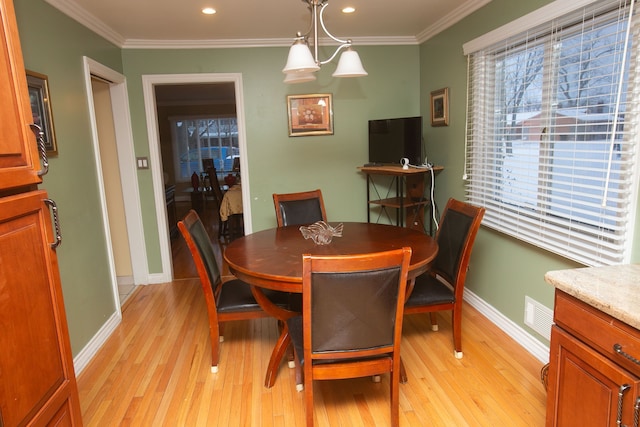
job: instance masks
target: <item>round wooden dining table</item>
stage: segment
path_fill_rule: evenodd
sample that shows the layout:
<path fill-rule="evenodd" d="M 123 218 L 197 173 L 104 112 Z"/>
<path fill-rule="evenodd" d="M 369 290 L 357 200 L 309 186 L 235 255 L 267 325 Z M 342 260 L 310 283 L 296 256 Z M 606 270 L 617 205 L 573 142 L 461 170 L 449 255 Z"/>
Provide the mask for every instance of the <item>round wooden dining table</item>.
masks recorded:
<path fill-rule="evenodd" d="M 224 257 L 232 274 L 251 285 L 253 294 L 258 302 L 267 313 L 282 321 L 300 313 L 274 306 L 262 292 L 262 288 L 294 293 L 302 293 L 302 254 L 323 255 L 348 255 L 391 250 L 407 246 L 413 248 L 409 270 L 409 281 L 413 279 L 427 270 L 438 251 L 438 246 L 434 238 L 418 230 L 382 224 L 345 222 L 341 237 L 333 237 L 332 242 L 327 245 L 316 245 L 311 239 L 307 240 L 303 237 L 299 226 L 289 226 L 264 230 L 235 239 L 225 248 Z M 265 380 L 265 387 L 272 387 L 281 361 L 289 344 L 288 330 L 283 328 L 271 356 Z M 333 227 L 338 224 L 330 223 Z"/>

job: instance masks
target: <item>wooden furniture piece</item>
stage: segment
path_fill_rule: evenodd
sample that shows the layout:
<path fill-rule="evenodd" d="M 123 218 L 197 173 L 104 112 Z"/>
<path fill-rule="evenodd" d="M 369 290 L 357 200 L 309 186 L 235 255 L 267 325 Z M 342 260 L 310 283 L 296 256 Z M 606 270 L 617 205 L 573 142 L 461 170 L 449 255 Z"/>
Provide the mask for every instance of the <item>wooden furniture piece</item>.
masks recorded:
<path fill-rule="evenodd" d="M 48 168 L 44 143 L 38 144 L 30 127 L 33 121 L 13 4 L 11 0 L 0 0 L 0 113 L 0 224 L 0 322 L 2 329 L 0 336 L 0 426 L 53 425 L 77 426 L 82 425 L 81 413 L 62 292 L 56 250 L 62 239 L 57 218 L 57 208 L 46 192 L 37 188 Z M 42 168 L 37 154 L 41 146 Z M 55 231 L 52 223 L 52 215 L 55 222 Z"/>
<path fill-rule="evenodd" d="M 366 166 L 357 168 L 366 174 L 367 182 L 367 221 L 371 223 L 371 208 L 377 206 L 380 210 L 379 219 L 382 214 L 386 213 L 390 221 L 392 220 L 385 208 L 391 208 L 396 210 L 395 219 L 396 225 L 401 227 L 405 226 L 419 230 L 426 231 L 425 220 L 425 207 L 431 215 L 431 194 L 426 191 L 425 182 L 427 175 L 431 181 L 431 170 L 426 168 L 415 168 L 403 169 L 402 166 L 391 165 L 387 166 Z M 380 194 L 379 187 L 374 180 L 375 176 L 393 177 L 388 189 L 383 198 Z M 444 169 L 442 166 L 433 166 L 433 172 L 436 173 Z M 429 232 L 433 235 L 433 230 L 431 220 L 429 220 Z M 393 197 L 389 197 L 394 186 L 396 191 Z M 372 188 L 375 193 L 376 198 L 372 199 L 371 194 Z"/>
<path fill-rule="evenodd" d="M 640 265 L 615 266 L 573 269 L 548 272 L 544 279 L 555 286 L 555 309 L 551 337 L 546 426 L 637 426 L 640 415 L 640 307 Z"/>
<path fill-rule="evenodd" d="M 244 235 L 243 205 L 242 194 L 242 189 L 240 184 L 236 184 L 229 188 L 224 194 L 218 209 L 221 222 L 220 226 L 226 230 L 226 236 L 231 240 Z"/>
<path fill-rule="evenodd" d="M 167 213 L 167 217 L 169 229 L 169 233 L 171 238 L 175 237 L 178 231 L 177 226 L 177 219 L 175 196 L 175 185 L 166 185 L 165 188 L 165 200 Z"/>
<path fill-rule="evenodd" d="M 303 255 L 303 314 L 287 320 L 287 325 L 294 348 L 297 366 L 303 366 L 306 419 L 307 426 L 312 427 L 314 423 L 313 404 L 313 381 L 375 376 L 390 372 L 390 390 L 391 426 L 399 426 L 400 345 L 402 336 L 403 310 L 411 248 L 406 247 L 392 251 L 342 256 Z"/>
<path fill-rule="evenodd" d="M 433 331 L 437 329 L 436 311 L 452 310 L 452 323 L 454 346 L 454 354 L 456 358 L 463 358 L 461 342 L 461 321 L 464 285 L 474 242 L 484 214 L 485 209 L 481 208 L 450 198 L 445 207 L 436 236 L 439 250 L 430 270 L 426 273 L 417 277 L 415 281 L 410 283 L 405 309 L 405 314 L 423 313 L 429 312 Z"/>
<path fill-rule="evenodd" d="M 198 273 L 206 302 L 208 315 L 212 357 L 211 372 L 218 372 L 219 352 L 219 342 L 223 342 L 223 334 L 224 322 L 257 318 L 269 316 L 256 301 L 252 294 L 249 284 L 237 279 L 223 281 L 220 272 L 213 247 L 205 228 L 195 210 L 190 210 L 184 218 L 178 222 L 178 227 L 189 249 Z M 271 290 L 266 296 L 274 303 L 286 307 L 288 303 L 288 298 L 286 294 Z"/>
<path fill-rule="evenodd" d="M 327 221 L 325 208 L 321 190 L 315 190 L 295 193 L 277 194 L 273 194 L 273 198 L 276 215 L 277 223 L 279 227 L 290 225 L 304 225 L 311 224 L 320 220 Z"/>
<path fill-rule="evenodd" d="M 330 244 L 322 246 L 315 245 L 311 240 L 305 240 L 297 226 L 278 227 L 261 231 L 236 239 L 228 245 L 224 253 L 224 258 L 233 274 L 240 279 L 251 284 L 254 295 L 264 310 L 283 321 L 300 313 L 283 309 L 274 305 L 262 295 L 262 288 L 294 293 L 302 293 L 302 254 L 323 255 L 348 255 L 392 250 L 407 246 L 413 249 L 409 271 L 410 279 L 426 271 L 438 252 L 438 247 L 435 239 L 421 232 L 407 228 L 401 228 L 390 225 L 366 223 L 347 223 L 343 224 L 343 237 L 334 237 Z M 289 343 L 288 331 L 283 330 L 273 350 L 265 379 L 265 387 L 271 387 L 274 383 L 278 368 Z"/>

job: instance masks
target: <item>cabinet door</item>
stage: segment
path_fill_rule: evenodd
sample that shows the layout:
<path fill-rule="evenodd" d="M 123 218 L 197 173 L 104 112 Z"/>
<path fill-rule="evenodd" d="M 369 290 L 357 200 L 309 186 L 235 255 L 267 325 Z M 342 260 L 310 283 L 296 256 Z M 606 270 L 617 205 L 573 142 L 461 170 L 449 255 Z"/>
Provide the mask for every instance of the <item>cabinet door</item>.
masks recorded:
<path fill-rule="evenodd" d="M 49 210 L 45 203 L 46 191 L 34 191 L 28 193 L 0 198 L 0 324 L 2 328 L 0 335 L 0 418 L 5 426 L 30 425 L 47 425 L 53 420 L 59 420 L 64 425 L 81 425 L 77 387 L 74 373 L 56 255 L 50 244 L 54 241 Z"/>
<path fill-rule="evenodd" d="M 583 343 L 560 328 L 554 325 L 552 331 L 549 382 L 550 388 L 547 403 L 547 426 L 575 427 L 633 425 L 635 400 L 640 394 L 640 379 Z"/>
<path fill-rule="evenodd" d="M 31 185 L 42 182 L 37 173 L 40 168 L 37 146 L 35 136 L 29 126 L 33 121 L 27 87 L 25 72 L 12 0 L 0 0 L 0 95 L 0 160 L 0 190 Z"/>

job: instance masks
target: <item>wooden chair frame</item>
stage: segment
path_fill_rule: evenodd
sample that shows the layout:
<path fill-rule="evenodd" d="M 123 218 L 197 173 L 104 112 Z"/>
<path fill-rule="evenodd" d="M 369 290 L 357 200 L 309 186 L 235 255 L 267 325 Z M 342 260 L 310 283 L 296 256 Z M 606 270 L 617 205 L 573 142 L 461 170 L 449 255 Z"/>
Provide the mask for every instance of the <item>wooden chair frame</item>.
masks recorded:
<path fill-rule="evenodd" d="M 441 247 L 441 242 L 443 226 L 446 226 L 445 222 L 449 220 L 447 216 L 449 212 L 455 212 L 470 218 L 470 223 L 459 253 L 458 263 L 454 267 L 451 273 L 440 267 L 442 259 L 448 256 L 443 250 L 439 250 L 430 270 L 423 274 L 431 276 L 431 280 L 443 280 L 450 289 L 450 301 L 426 305 L 415 305 L 412 300 L 412 295 L 420 291 L 414 287 L 420 282 L 420 277 L 411 281 L 407 294 L 407 302 L 404 309 L 405 314 L 424 313 L 429 312 L 433 331 L 438 331 L 436 311 L 452 310 L 452 325 L 454 345 L 454 354 L 456 358 L 463 358 L 461 339 L 461 322 L 464 287 L 472 250 L 485 210 L 484 208 L 478 207 L 450 198 L 442 214 L 440 226 L 436 235 L 436 239 Z"/>
<path fill-rule="evenodd" d="M 214 373 L 218 371 L 219 355 L 219 343 L 223 341 L 224 322 L 266 317 L 270 317 L 258 304 L 251 293 L 250 285 L 238 279 L 223 280 L 212 248 L 199 248 L 192 234 L 194 227 L 204 227 L 196 211 L 190 210 L 182 220 L 178 221 L 178 227 L 191 253 L 200 280 L 206 303 L 209 322 L 209 330 L 211 343 L 212 363 L 211 369 Z M 230 305 L 224 307 L 224 313 L 218 310 L 219 300 L 224 285 L 229 292 L 238 294 L 242 291 L 243 298 L 233 298 L 241 302 L 237 307 Z M 216 265 L 210 265 L 214 278 L 210 276 L 204 256 Z"/>
<path fill-rule="evenodd" d="M 399 387 L 401 370 L 400 349 L 404 305 L 408 270 L 412 251 L 408 246 L 397 250 L 376 253 L 342 256 L 321 256 L 303 255 L 303 302 L 302 329 L 304 354 L 303 370 L 307 426 L 313 426 L 314 417 L 313 408 L 313 381 L 374 376 L 390 372 L 390 394 L 391 426 L 399 426 Z M 397 300 L 395 308 L 392 343 L 371 348 L 344 349 L 340 351 L 312 352 L 312 300 L 313 274 L 318 272 L 362 274 L 367 271 L 394 268 L 399 267 L 397 290 Z M 299 353 L 295 359 L 300 360 Z"/>
<path fill-rule="evenodd" d="M 283 215 L 282 208 L 282 203 L 294 201 L 301 201 L 313 199 L 318 199 L 322 217 L 317 220 L 327 221 L 327 218 L 322 193 L 320 189 L 319 189 L 309 191 L 293 193 L 273 194 L 274 207 L 276 212 L 277 226 L 280 227 L 293 224 L 287 224 Z"/>

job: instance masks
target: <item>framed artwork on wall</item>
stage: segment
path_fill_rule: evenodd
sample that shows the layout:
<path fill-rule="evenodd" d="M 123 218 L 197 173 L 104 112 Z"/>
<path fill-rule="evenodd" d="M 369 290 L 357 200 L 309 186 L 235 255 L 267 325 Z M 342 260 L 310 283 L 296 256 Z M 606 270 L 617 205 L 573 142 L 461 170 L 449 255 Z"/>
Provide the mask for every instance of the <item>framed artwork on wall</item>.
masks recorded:
<path fill-rule="evenodd" d="M 52 114 L 51 103 L 49 92 L 48 79 L 46 75 L 26 70 L 26 74 L 28 90 L 33 118 L 33 123 L 40 127 L 46 150 L 48 156 L 57 155 L 58 153 Z"/>
<path fill-rule="evenodd" d="M 449 116 L 448 88 L 444 88 L 431 92 L 431 126 L 448 126 Z"/>
<path fill-rule="evenodd" d="M 289 125 L 289 136 L 329 135 L 333 135 L 333 121 L 332 94 L 311 94 L 307 95 L 291 95 L 287 96 L 288 123 Z"/>

